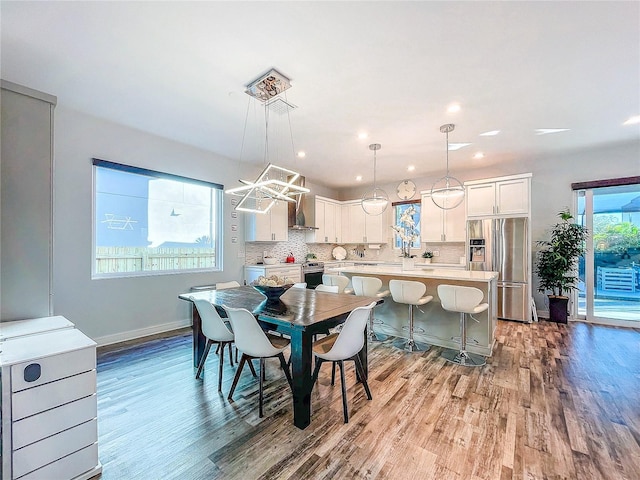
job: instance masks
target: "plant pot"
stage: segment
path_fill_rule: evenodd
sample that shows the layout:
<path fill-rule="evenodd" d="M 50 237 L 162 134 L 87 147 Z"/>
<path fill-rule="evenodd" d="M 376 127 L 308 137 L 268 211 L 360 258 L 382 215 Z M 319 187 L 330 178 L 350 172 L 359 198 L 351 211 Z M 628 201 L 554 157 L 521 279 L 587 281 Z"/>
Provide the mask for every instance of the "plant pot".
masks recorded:
<path fill-rule="evenodd" d="M 425 264 L 430 264 L 432 260 L 431 258 L 424 258 L 423 260 Z"/>
<path fill-rule="evenodd" d="M 549 296 L 549 320 L 554 322 L 567 324 L 568 320 L 568 305 L 569 297 Z"/>
<path fill-rule="evenodd" d="M 403 257 L 402 260 L 402 270 L 414 270 L 415 268 L 415 258 Z"/>

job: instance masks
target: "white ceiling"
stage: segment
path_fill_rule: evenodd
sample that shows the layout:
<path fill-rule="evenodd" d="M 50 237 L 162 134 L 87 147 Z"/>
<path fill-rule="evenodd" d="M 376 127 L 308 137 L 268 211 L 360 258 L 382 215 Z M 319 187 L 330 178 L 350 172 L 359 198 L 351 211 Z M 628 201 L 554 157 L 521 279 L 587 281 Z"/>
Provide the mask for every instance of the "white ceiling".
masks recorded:
<path fill-rule="evenodd" d="M 289 114 L 295 149 L 307 151 L 306 159 L 293 159 L 287 116 L 271 115 L 270 137 L 284 140 L 288 147 L 271 147 L 271 162 L 296 168 L 315 181 L 337 188 L 355 184 L 355 175 L 363 175 L 363 184 L 373 181 L 373 156 L 368 143 L 382 143 L 377 162 L 379 182 L 434 175 L 445 169 L 445 138 L 438 127 L 445 123 L 457 124 L 449 142 L 472 142 L 469 147 L 450 153 L 451 172 L 564 150 L 635 140 L 640 136 L 640 126 L 622 126 L 629 117 L 640 114 L 640 2 L 69 2 L 1 2 L 1 78 L 55 95 L 61 105 L 244 161 L 264 162 L 261 105 L 243 93 L 245 85 L 273 66 L 291 78 L 294 84 L 286 99 L 298 107 Z M 533 131 L 538 128 L 570 128 L 568 132 L 539 136 Z M 459 102 L 463 110 L 453 115 L 445 111 L 451 102 Z M 488 130 L 502 130 L 497 137 L 478 137 Z M 475 151 L 484 151 L 485 159 L 472 160 Z M 356 138 L 359 131 L 369 132 L 370 139 Z M 405 171 L 410 163 L 417 168 L 411 175 Z M 245 118 L 249 127 L 243 149 Z"/>

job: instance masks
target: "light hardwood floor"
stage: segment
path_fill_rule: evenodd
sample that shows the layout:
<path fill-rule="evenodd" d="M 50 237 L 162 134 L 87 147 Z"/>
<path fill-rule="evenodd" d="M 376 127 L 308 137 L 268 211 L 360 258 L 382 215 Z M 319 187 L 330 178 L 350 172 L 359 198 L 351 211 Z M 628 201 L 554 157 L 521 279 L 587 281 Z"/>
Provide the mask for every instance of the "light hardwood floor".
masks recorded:
<path fill-rule="evenodd" d="M 98 367 L 99 453 L 103 468 L 102 479 L 334 479 L 338 478 L 441 479 L 640 479 L 640 331 L 575 323 L 568 326 L 545 322 L 530 325 L 499 321 L 495 351 L 485 368 L 467 368 L 448 364 L 439 357 L 442 349 L 433 347 L 428 353 L 410 354 L 393 348 L 389 342 L 370 345 L 370 385 L 374 399 L 368 402 L 361 385 L 356 385 L 352 366 L 348 370 L 350 424 L 343 423 L 339 382 L 330 387 L 330 364 L 324 366 L 312 397 L 314 411 L 311 425 L 302 432 L 293 426 L 290 392 L 276 360 L 268 361 L 264 419 L 258 419 L 257 383 L 248 371 L 244 373 L 232 403 L 225 399 L 234 374 L 226 361 L 222 395 L 217 392 L 217 356 L 210 355 L 203 381 L 194 380 L 190 331 L 185 330 L 167 337 L 99 349 Z"/>

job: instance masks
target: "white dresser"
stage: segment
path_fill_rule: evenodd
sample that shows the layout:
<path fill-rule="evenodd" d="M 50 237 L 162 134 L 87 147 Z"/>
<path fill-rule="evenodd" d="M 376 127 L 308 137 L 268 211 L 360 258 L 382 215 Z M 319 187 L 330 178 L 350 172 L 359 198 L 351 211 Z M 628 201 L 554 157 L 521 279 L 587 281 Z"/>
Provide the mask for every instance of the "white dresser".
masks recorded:
<path fill-rule="evenodd" d="M 0 356 L 2 476 L 3 480 L 62 479 L 87 479 L 100 473 L 101 466 L 98 460 L 96 375 L 96 343 L 77 329 L 65 318 L 61 316 L 0 323 Z"/>

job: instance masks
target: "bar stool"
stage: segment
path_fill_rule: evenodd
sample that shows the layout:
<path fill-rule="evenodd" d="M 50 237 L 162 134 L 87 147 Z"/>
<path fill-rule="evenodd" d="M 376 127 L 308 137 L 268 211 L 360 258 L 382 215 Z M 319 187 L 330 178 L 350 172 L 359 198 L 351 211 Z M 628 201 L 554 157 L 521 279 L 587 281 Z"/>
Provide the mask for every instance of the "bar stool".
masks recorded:
<path fill-rule="evenodd" d="M 424 295 L 426 292 L 426 286 L 423 282 L 399 280 L 390 280 L 389 285 L 392 297 L 395 302 L 409 305 L 409 326 L 404 328 L 408 328 L 409 336 L 407 340 L 402 339 L 394 342 L 394 346 L 410 352 L 417 351 L 425 351 L 429 350 L 430 346 L 425 344 L 420 344 L 414 341 L 414 312 L 413 307 L 427 304 L 433 300 L 433 296 L 429 295 Z M 419 329 L 423 332 L 425 330 Z"/>
<path fill-rule="evenodd" d="M 442 308 L 448 311 L 460 313 L 460 351 L 448 350 L 444 351 L 441 355 L 445 360 L 464 366 L 481 366 L 486 364 L 485 358 L 479 355 L 468 353 L 466 350 L 467 336 L 466 329 L 465 314 L 469 314 L 474 321 L 473 315 L 487 310 L 489 306 L 488 303 L 481 303 L 484 296 L 483 292 L 478 288 L 444 284 L 438 286 L 437 291 L 441 301 Z"/>
<path fill-rule="evenodd" d="M 349 285 L 349 280 L 346 276 L 331 274 L 322 274 L 322 284 L 330 286 L 339 286 L 339 293 L 344 293 L 349 294 L 353 293 L 351 289 L 345 288 Z"/>
<path fill-rule="evenodd" d="M 373 277 L 368 277 L 354 276 L 351 278 L 355 296 L 362 296 L 383 298 L 389 295 L 389 290 L 380 290 L 382 286 L 382 282 L 379 278 Z M 384 322 L 375 320 L 374 309 L 372 309 L 370 313 L 369 324 L 369 341 L 382 341 L 387 339 L 387 336 L 380 334 L 376 334 L 373 328 L 374 324 L 380 325 Z"/>

